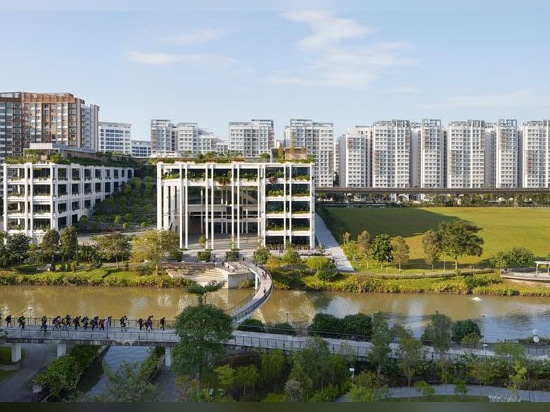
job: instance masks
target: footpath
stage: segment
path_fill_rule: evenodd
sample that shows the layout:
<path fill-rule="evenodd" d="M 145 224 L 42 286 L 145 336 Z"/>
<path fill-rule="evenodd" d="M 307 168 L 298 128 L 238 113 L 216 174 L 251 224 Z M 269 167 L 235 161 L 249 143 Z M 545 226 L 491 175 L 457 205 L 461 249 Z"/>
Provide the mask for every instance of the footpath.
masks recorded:
<path fill-rule="evenodd" d="M 317 239 L 319 243 L 334 260 L 337 270 L 345 272 L 351 272 L 355 271 L 338 243 L 319 215 L 315 213 L 315 230 Z"/>
<path fill-rule="evenodd" d="M 4 380 L 0 382 L 0 402 L 33 402 L 33 394 L 32 382 L 33 378 L 51 361 L 57 357 L 55 345 L 39 344 L 23 344 L 22 347 L 23 356 L 20 364 L 18 368 Z"/>

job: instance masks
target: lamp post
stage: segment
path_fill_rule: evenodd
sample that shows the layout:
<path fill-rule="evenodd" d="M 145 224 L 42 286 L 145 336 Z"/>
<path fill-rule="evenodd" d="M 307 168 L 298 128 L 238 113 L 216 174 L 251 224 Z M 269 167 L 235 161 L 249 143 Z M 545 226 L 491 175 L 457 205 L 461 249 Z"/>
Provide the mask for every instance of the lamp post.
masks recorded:
<path fill-rule="evenodd" d="M 353 381 L 355 369 L 354 367 L 350 367 L 349 370 L 351 374 L 351 378 Z"/>
<path fill-rule="evenodd" d="M 288 325 L 289 321 L 289 311 L 286 311 L 286 322 Z"/>

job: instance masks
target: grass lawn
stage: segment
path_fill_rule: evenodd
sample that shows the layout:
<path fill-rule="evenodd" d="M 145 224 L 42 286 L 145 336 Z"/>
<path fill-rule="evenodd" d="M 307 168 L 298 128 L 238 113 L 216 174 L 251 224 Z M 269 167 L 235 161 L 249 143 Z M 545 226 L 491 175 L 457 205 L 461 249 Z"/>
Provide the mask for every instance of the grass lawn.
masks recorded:
<path fill-rule="evenodd" d="M 405 267 L 425 267 L 421 240 L 424 233 L 430 229 L 436 230 L 441 222 L 459 219 L 468 221 L 483 229 L 478 234 L 484 239 L 483 254 L 479 257 L 461 257 L 458 263 L 479 266 L 491 266 L 489 261 L 498 251 L 508 250 L 514 247 L 525 247 L 531 250 L 537 259 L 544 260 L 550 255 L 550 209 L 540 208 L 444 207 L 422 208 L 343 208 L 329 207 L 327 210 L 331 219 L 327 224 L 340 244 L 343 232 L 349 231 L 353 240 L 363 230 L 367 230 L 373 239 L 378 234 L 385 233 L 393 237 L 399 235 L 405 238 L 410 248 L 410 263 Z"/>

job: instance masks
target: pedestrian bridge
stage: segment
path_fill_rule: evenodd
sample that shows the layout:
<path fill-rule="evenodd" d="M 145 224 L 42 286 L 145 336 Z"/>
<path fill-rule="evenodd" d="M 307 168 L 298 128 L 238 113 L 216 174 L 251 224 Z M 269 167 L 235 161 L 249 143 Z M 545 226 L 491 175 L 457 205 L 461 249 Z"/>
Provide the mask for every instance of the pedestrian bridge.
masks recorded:
<path fill-rule="evenodd" d="M 112 319 L 110 325 L 107 321 L 105 329 L 101 330 L 97 327 L 93 330 L 89 326 L 86 330 L 82 327 L 75 330 L 73 325 L 64 329 L 53 329 L 52 324 L 53 318 L 48 318 L 48 327 L 45 333 L 40 326 L 40 318 L 27 319 L 27 323 L 24 328 L 16 326 L 0 328 L 0 343 L 11 343 L 11 362 L 18 362 L 21 358 L 21 344 L 26 343 L 34 343 L 38 344 L 51 343 L 57 343 L 57 356 L 65 356 L 68 344 L 101 345 L 154 346 L 161 346 L 166 348 L 165 360 L 167 365 L 171 365 L 171 349 L 180 339 L 173 329 L 162 330 L 158 328 L 149 331 L 139 328 L 136 320 L 128 320 L 126 331 L 122 331 L 116 320 Z M 255 283 L 255 292 L 251 299 L 229 310 L 235 328 L 246 319 L 268 299 L 273 289 L 272 278 L 268 272 L 252 263 L 242 262 L 254 275 Z"/>

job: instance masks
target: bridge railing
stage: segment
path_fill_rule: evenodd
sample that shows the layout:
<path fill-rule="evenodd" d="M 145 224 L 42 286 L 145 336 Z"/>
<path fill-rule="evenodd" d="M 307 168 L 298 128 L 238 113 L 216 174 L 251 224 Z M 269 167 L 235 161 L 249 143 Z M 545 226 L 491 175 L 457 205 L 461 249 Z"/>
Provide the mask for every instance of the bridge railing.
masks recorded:
<path fill-rule="evenodd" d="M 2 332 L 8 339 L 23 339 L 34 340 L 38 339 L 51 340 L 69 340 L 79 341 L 88 340 L 92 341 L 97 340 L 107 340 L 119 342 L 134 342 L 138 341 L 155 342 L 178 342 L 180 339 L 178 335 L 170 330 L 166 331 L 158 330 L 148 331 L 144 330 L 120 331 L 119 329 L 107 328 L 104 330 L 93 330 L 95 331 L 81 329 L 77 330 L 72 329 L 66 330 L 55 330 L 48 328 L 45 332 L 39 328 L 35 327 L 28 327 L 24 329 L 20 328 L 15 328 L 3 329 Z"/>

